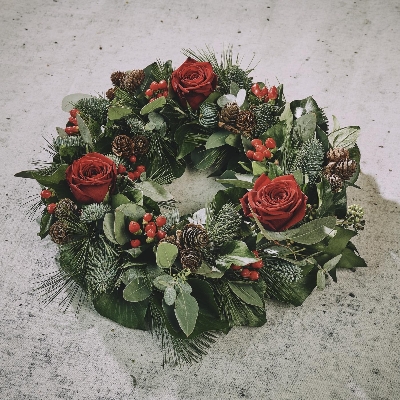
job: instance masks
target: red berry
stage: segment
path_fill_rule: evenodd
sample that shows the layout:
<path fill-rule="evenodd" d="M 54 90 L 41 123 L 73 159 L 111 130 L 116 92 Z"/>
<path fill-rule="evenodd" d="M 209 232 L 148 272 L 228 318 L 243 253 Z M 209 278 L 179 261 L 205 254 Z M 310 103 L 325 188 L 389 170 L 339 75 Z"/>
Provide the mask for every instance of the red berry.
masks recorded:
<path fill-rule="evenodd" d="M 147 237 L 152 238 L 154 238 L 156 235 L 156 231 L 154 229 L 150 229 L 146 231 L 146 233 Z"/>
<path fill-rule="evenodd" d="M 136 171 L 140 174 L 146 171 L 146 167 L 144 165 L 140 165 L 136 167 Z"/>
<path fill-rule="evenodd" d="M 257 258 L 259 255 L 259 254 L 257 250 L 253 250 L 252 252 Z"/>
<path fill-rule="evenodd" d="M 147 222 L 150 222 L 151 221 L 153 217 L 151 213 L 147 213 L 143 216 L 143 220 Z"/>
<path fill-rule="evenodd" d="M 272 86 L 269 91 L 268 94 L 268 98 L 269 100 L 273 100 L 277 98 L 278 94 L 277 88 L 274 86 Z"/>
<path fill-rule="evenodd" d="M 259 273 L 256 271 L 251 271 L 249 274 L 248 278 L 253 281 L 255 281 L 259 279 Z"/>
<path fill-rule="evenodd" d="M 159 230 L 157 232 L 157 238 L 160 240 L 165 238 L 167 234 L 166 233 L 165 231 Z"/>
<path fill-rule="evenodd" d="M 250 275 L 250 270 L 246 268 L 245 268 L 240 272 L 242 273 L 240 273 L 243 278 L 248 278 Z"/>
<path fill-rule="evenodd" d="M 140 240 L 136 239 L 134 239 L 130 241 L 130 244 L 132 248 L 136 248 L 140 246 L 141 244 Z"/>
<path fill-rule="evenodd" d="M 69 116 L 69 122 L 70 122 L 75 125 L 79 124 L 77 123 L 77 119 L 76 118 L 71 116 L 70 118 Z"/>
<path fill-rule="evenodd" d="M 78 113 L 79 115 L 79 110 L 74 108 L 75 109 L 71 109 L 70 111 L 70 115 L 75 118 Z"/>
<path fill-rule="evenodd" d="M 166 217 L 162 215 L 161 215 L 156 218 L 156 225 L 159 227 L 161 227 L 165 225 L 167 221 Z"/>
<path fill-rule="evenodd" d="M 149 99 L 149 102 L 152 102 L 156 99 L 153 97 Z"/>
<path fill-rule="evenodd" d="M 250 159 L 252 160 L 254 155 L 254 151 L 250 150 L 249 149 L 246 153 L 246 156 Z"/>
<path fill-rule="evenodd" d="M 158 89 L 161 90 L 167 89 L 168 85 L 166 81 L 165 80 L 161 80 L 158 84 Z"/>
<path fill-rule="evenodd" d="M 117 172 L 118 174 L 122 174 L 126 172 L 126 167 L 124 165 L 120 164 L 119 166 L 118 164 Z"/>
<path fill-rule="evenodd" d="M 272 154 L 270 150 L 269 149 L 265 149 L 267 150 L 264 150 L 263 155 L 264 153 L 265 158 L 270 159 L 272 156 Z"/>
<path fill-rule="evenodd" d="M 259 85 L 260 84 L 256 83 L 252 85 L 251 90 L 253 93 L 254 95 L 256 90 L 257 91 L 258 91 L 259 93 L 260 89 Z"/>
<path fill-rule="evenodd" d="M 53 214 L 55 211 L 57 205 L 55 204 L 57 203 L 52 203 L 48 205 L 47 208 L 48 213 Z"/>
<path fill-rule="evenodd" d="M 145 228 L 145 232 L 147 232 L 147 231 L 152 229 L 153 230 L 157 230 L 156 224 L 153 222 L 148 222 L 150 223 L 146 224 Z"/>
<path fill-rule="evenodd" d="M 131 155 L 133 156 L 130 156 L 129 161 L 134 164 L 135 162 L 136 164 L 137 159 L 135 155 Z"/>
<path fill-rule="evenodd" d="M 276 143 L 274 139 L 272 138 L 267 138 L 265 142 L 265 146 L 270 149 L 272 149 L 276 147 Z"/>
<path fill-rule="evenodd" d="M 258 97 L 262 97 L 260 93 L 261 93 L 260 89 L 256 88 L 254 90 L 252 89 L 253 94 Z"/>
<path fill-rule="evenodd" d="M 150 90 L 155 91 L 159 90 L 160 89 L 159 84 L 158 82 L 154 81 L 150 84 Z"/>
<path fill-rule="evenodd" d="M 265 86 L 264 88 L 260 90 L 260 97 L 264 97 L 268 95 L 268 88 Z"/>
<path fill-rule="evenodd" d="M 79 127 L 77 126 L 69 126 L 64 129 L 67 134 L 70 135 L 74 134 L 75 133 L 79 132 Z"/>
<path fill-rule="evenodd" d="M 255 152 L 253 156 L 253 160 L 258 161 L 263 161 L 264 159 L 264 154 L 261 152 Z"/>
<path fill-rule="evenodd" d="M 130 221 L 128 229 L 129 229 L 129 232 L 133 234 L 137 232 L 141 229 L 140 224 L 136 221 Z"/>
<path fill-rule="evenodd" d="M 145 95 L 149 97 L 152 97 L 153 95 L 153 90 L 149 89 L 148 88 L 145 92 Z"/>
<path fill-rule="evenodd" d="M 162 94 L 164 97 L 168 97 L 168 90 L 164 90 L 162 93 Z"/>
<path fill-rule="evenodd" d="M 261 269 L 263 266 L 263 261 L 261 260 L 258 261 L 253 263 L 251 263 L 251 267 L 255 269 Z"/>
<path fill-rule="evenodd" d="M 255 147 L 261 145 L 263 145 L 262 141 L 259 139 L 253 139 L 251 142 L 252 146 Z"/>
<path fill-rule="evenodd" d="M 51 197 L 52 197 L 52 192 L 50 190 L 46 189 L 44 190 L 42 190 L 40 194 L 43 199 L 47 199 Z"/>
<path fill-rule="evenodd" d="M 235 271 L 238 271 L 242 269 L 242 266 L 240 266 L 232 264 L 230 268 Z"/>
<path fill-rule="evenodd" d="M 128 177 L 132 180 L 137 180 L 140 176 L 140 174 L 135 171 L 136 172 L 128 172 Z"/>
<path fill-rule="evenodd" d="M 262 153 L 266 150 L 267 150 L 265 146 L 263 145 L 259 145 L 255 146 L 255 148 L 256 152 L 260 152 Z"/>

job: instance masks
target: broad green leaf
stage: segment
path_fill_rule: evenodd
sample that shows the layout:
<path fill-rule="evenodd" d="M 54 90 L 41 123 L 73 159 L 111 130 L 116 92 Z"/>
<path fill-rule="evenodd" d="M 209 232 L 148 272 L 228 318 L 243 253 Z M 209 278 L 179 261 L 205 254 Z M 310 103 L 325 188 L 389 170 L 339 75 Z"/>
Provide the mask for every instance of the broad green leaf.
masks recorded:
<path fill-rule="evenodd" d="M 139 246 L 141 247 L 133 248 L 124 251 L 127 253 L 134 259 L 141 255 L 143 252 L 143 247 L 146 247 L 144 246 Z"/>
<path fill-rule="evenodd" d="M 237 179 L 216 179 L 216 182 L 218 182 L 224 185 L 234 186 L 234 187 L 250 189 L 255 185 L 252 182 L 244 181 Z"/>
<path fill-rule="evenodd" d="M 83 142 L 90 146 L 93 146 L 93 143 L 91 134 L 86 124 L 82 118 L 78 113 L 77 116 L 76 116 L 78 124 L 80 136 L 82 137 Z"/>
<path fill-rule="evenodd" d="M 145 277 L 145 273 L 141 267 L 145 266 L 145 264 L 141 263 L 131 263 L 133 267 L 130 268 L 124 271 L 120 278 L 122 282 L 126 285 L 127 285 L 134 280 Z"/>
<path fill-rule="evenodd" d="M 93 300 L 93 304 L 96 310 L 99 314 L 116 322 L 123 326 L 134 329 L 148 330 L 148 328 L 145 322 L 145 317 L 149 303 L 147 299 L 141 302 L 132 303 L 128 302 L 123 299 L 121 291 L 117 290 L 110 294 L 106 293 L 103 294 Z"/>
<path fill-rule="evenodd" d="M 309 245 L 317 243 L 324 239 L 327 236 L 332 233 L 335 227 L 336 223 L 336 217 L 332 216 L 320 218 L 307 223 L 302 225 L 298 228 L 292 229 L 285 232 L 287 238 L 292 240 L 298 243 Z"/>
<path fill-rule="evenodd" d="M 225 271 L 221 271 L 215 267 L 213 268 L 209 265 L 203 261 L 200 267 L 196 270 L 196 274 L 198 275 L 202 275 L 208 278 L 212 278 L 217 279 L 221 278 L 223 276 L 226 269 L 223 270 Z"/>
<path fill-rule="evenodd" d="M 47 212 L 46 208 L 42 214 L 41 220 L 40 223 L 40 230 L 38 234 L 40 237 L 42 239 L 48 235 L 51 226 L 54 220 L 54 215 Z"/>
<path fill-rule="evenodd" d="M 126 301 L 135 302 L 139 302 L 144 300 L 148 298 L 152 293 L 148 286 L 146 282 L 146 278 L 142 277 L 133 280 L 127 285 L 123 291 L 123 297 Z"/>
<path fill-rule="evenodd" d="M 352 230 L 346 229 L 338 226 L 334 229 L 338 232 L 336 232 L 335 236 L 330 239 L 328 245 L 324 247 L 323 251 L 328 254 L 334 256 L 341 254 L 343 250 L 351 239 L 352 237 L 356 236 L 356 232 Z"/>
<path fill-rule="evenodd" d="M 234 281 L 229 281 L 228 284 L 232 291 L 242 300 L 246 303 L 260 307 L 264 307 L 264 302 L 253 288 L 251 283 L 238 281 L 232 282 Z"/>
<path fill-rule="evenodd" d="M 345 248 L 342 253 L 342 257 L 338 263 L 337 266 L 339 268 L 350 268 L 367 267 L 365 260 L 355 253 L 353 250 L 349 248 Z"/>
<path fill-rule="evenodd" d="M 149 121 L 153 123 L 156 129 L 161 129 L 161 128 L 164 123 L 164 119 L 159 113 L 152 111 L 154 112 L 150 112 L 148 116 L 149 120 Z"/>
<path fill-rule="evenodd" d="M 243 266 L 257 261 L 257 259 L 244 242 L 240 241 L 231 241 L 222 246 L 220 249 L 218 258 L 215 261 L 218 268 L 223 268 L 227 269 L 233 264 Z"/>
<path fill-rule="evenodd" d="M 153 285 L 158 289 L 163 291 L 168 287 L 172 287 L 175 285 L 175 281 L 173 277 L 172 276 L 168 274 L 162 273 L 153 280 Z"/>
<path fill-rule="evenodd" d="M 169 286 L 165 288 L 164 295 L 164 301 L 167 305 L 172 306 L 175 302 L 177 295 L 176 291 L 174 287 Z"/>
<path fill-rule="evenodd" d="M 175 303 L 175 314 L 178 321 L 179 325 L 186 336 L 189 336 L 193 331 L 195 327 L 198 314 L 199 308 L 198 304 L 195 298 L 189 294 L 185 292 L 180 292 L 177 297 Z"/>
<path fill-rule="evenodd" d="M 288 101 L 285 105 L 284 111 L 282 113 L 279 118 L 281 122 L 283 122 L 286 126 L 286 128 L 289 132 L 292 128 L 293 124 L 293 114 L 291 110 L 290 104 Z M 276 142 L 277 143 L 277 147 L 279 148 L 283 143 L 284 138 L 280 137 L 284 135 L 278 135 L 281 139 L 280 143 Z M 267 132 L 271 129 L 271 131 L 273 127 L 267 131 Z M 275 141 L 276 141 L 276 137 L 274 137 Z M 282 123 L 281 125 L 280 124 L 282 130 Z"/>
<path fill-rule="evenodd" d="M 252 172 L 254 176 L 259 176 L 267 172 L 268 170 L 268 169 L 265 163 L 257 161 L 252 161 Z"/>
<path fill-rule="evenodd" d="M 170 268 L 173 264 L 178 254 L 178 250 L 177 246 L 174 245 L 166 242 L 162 242 L 157 246 L 156 257 L 156 261 L 158 266 L 162 268 Z"/>
<path fill-rule="evenodd" d="M 342 256 L 340 253 L 339 255 L 338 255 L 326 262 L 323 266 L 323 270 L 326 272 L 328 272 L 334 268 L 335 268 Z"/>
<path fill-rule="evenodd" d="M 150 180 L 147 180 L 136 184 L 136 188 L 141 190 L 142 191 L 144 196 L 150 197 L 153 201 L 157 202 L 168 201 L 173 199 L 173 196 L 161 185 L 155 182 Z"/>
<path fill-rule="evenodd" d="M 120 194 L 112 195 L 111 198 L 111 205 L 114 210 L 123 204 L 127 204 L 131 202 L 130 201 L 125 195 L 118 193 Z"/>
<path fill-rule="evenodd" d="M 202 170 L 211 168 L 219 165 L 226 155 L 227 151 L 225 147 L 228 146 L 224 146 L 220 147 L 211 149 L 197 148 L 191 153 L 191 157 L 193 162 L 196 169 Z"/>
<path fill-rule="evenodd" d="M 106 213 L 104 217 L 103 224 L 103 229 L 104 233 L 108 240 L 115 244 L 118 244 L 117 239 L 116 241 L 114 230 L 115 218 L 113 213 Z"/>
<path fill-rule="evenodd" d="M 110 108 L 108 110 L 108 119 L 112 121 L 114 120 L 118 120 L 132 113 L 132 109 L 128 107 L 122 106 L 117 106 L 113 105 L 115 106 L 110 106 Z"/>
<path fill-rule="evenodd" d="M 335 115 L 332 115 L 333 121 L 333 131 L 336 131 L 340 129 L 340 125 L 338 120 Z"/>
<path fill-rule="evenodd" d="M 230 94 L 235 95 L 233 96 L 237 96 L 238 93 L 240 89 L 239 85 L 235 82 L 231 82 L 230 87 Z"/>
<path fill-rule="evenodd" d="M 63 138 L 69 137 L 68 136 L 64 129 L 59 127 L 56 127 L 56 130 L 59 136 Z"/>
<path fill-rule="evenodd" d="M 278 232 L 270 231 L 266 230 L 256 216 L 254 218 L 254 219 L 259 229 L 261 234 L 268 240 L 275 241 L 282 241 L 287 239 L 286 233 L 284 232 Z M 253 215 L 255 215 L 250 206 L 249 206 L 251 211 Z"/>
<path fill-rule="evenodd" d="M 121 211 L 118 208 L 116 211 L 115 209 L 114 230 L 115 240 L 121 245 L 123 245 L 129 242 L 129 238 L 127 234 L 127 230 L 125 224 L 125 214 Z"/>
<path fill-rule="evenodd" d="M 316 136 L 322 144 L 324 152 L 326 153 L 330 148 L 330 144 L 329 141 L 328 136 L 317 124 L 316 131 Z"/>
<path fill-rule="evenodd" d="M 57 184 L 66 179 L 65 174 L 66 169 L 68 168 L 68 164 L 61 164 L 53 174 L 49 175 L 42 175 L 36 171 L 32 171 L 31 176 L 34 179 L 40 184 L 47 187 L 51 187 L 56 184 Z M 28 176 L 22 176 L 25 177 L 30 177 Z M 30 172 L 28 171 L 23 171 L 26 172 Z"/>
<path fill-rule="evenodd" d="M 240 149 L 242 145 L 241 137 L 242 136 L 234 133 L 232 133 L 228 135 L 225 140 L 225 143 L 232 147 L 235 147 Z"/>
<path fill-rule="evenodd" d="M 120 205 L 116 210 L 116 211 L 120 212 L 125 216 L 129 218 L 130 220 L 137 221 L 141 220 L 146 212 L 145 211 L 142 207 L 136 204 L 129 202 L 130 203 Z"/>
<path fill-rule="evenodd" d="M 127 190 L 124 190 L 123 194 L 132 202 L 137 204 L 141 206 L 143 206 L 143 193 L 141 190 L 137 189 L 131 189 Z"/>
<path fill-rule="evenodd" d="M 326 284 L 326 282 L 325 271 L 322 270 L 318 270 L 317 275 L 317 287 L 319 290 L 323 290 L 325 288 Z"/>
<path fill-rule="evenodd" d="M 360 130 L 360 128 L 356 126 L 347 127 L 331 132 L 328 137 L 330 143 L 332 147 L 340 147 L 348 149 L 354 146 L 357 140 Z"/>
<path fill-rule="evenodd" d="M 283 171 L 281 167 L 280 166 L 273 163 L 268 163 L 268 176 L 271 180 L 279 176 L 281 176 L 283 175 Z"/>
<path fill-rule="evenodd" d="M 285 138 L 289 129 L 287 126 L 285 121 L 281 121 L 276 124 L 270 128 L 264 133 L 260 136 L 260 139 L 264 141 L 265 140 L 270 137 L 274 139 L 278 148 L 279 148 L 284 144 Z"/>
<path fill-rule="evenodd" d="M 95 97 L 87 94 L 79 93 L 74 93 L 76 94 L 71 94 L 64 97 L 62 101 L 62 110 L 66 112 L 68 112 L 72 110 L 77 102 L 82 99 L 87 99 Z"/>
<path fill-rule="evenodd" d="M 225 139 L 231 134 L 227 131 L 224 131 L 220 130 L 222 131 L 217 131 L 212 134 L 208 139 L 205 145 L 205 149 L 210 149 L 222 146 L 226 144 Z"/>
<path fill-rule="evenodd" d="M 166 98 L 163 96 L 162 96 L 151 102 L 150 102 L 141 109 L 140 114 L 143 115 L 149 114 L 151 112 L 161 108 L 166 105 Z"/>
<path fill-rule="evenodd" d="M 316 126 L 316 122 L 317 122 L 315 113 L 311 113 L 303 115 L 295 121 L 295 126 L 294 128 L 298 130 L 298 133 L 301 137 L 304 143 L 305 142 L 314 137 Z"/>
<path fill-rule="evenodd" d="M 178 287 L 180 291 L 183 291 L 190 294 L 192 292 L 192 288 L 189 283 L 188 283 L 185 281 L 180 281 L 182 282 L 178 282 L 177 288 Z"/>

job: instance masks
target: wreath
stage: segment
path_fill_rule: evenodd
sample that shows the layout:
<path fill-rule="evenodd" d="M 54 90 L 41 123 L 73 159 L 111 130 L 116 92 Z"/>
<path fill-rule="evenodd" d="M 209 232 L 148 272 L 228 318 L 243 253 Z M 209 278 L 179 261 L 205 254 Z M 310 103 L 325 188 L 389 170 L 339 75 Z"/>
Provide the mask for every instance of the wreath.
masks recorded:
<path fill-rule="evenodd" d="M 82 292 L 91 300 L 98 313 L 126 327 L 151 331 L 160 339 L 164 352 L 164 361 L 198 361 L 220 333 L 228 333 L 233 326 L 262 326 L 265 322 L 265 300 L 272 298 L 299 306 L 315 288 L 324 289 L 327 278 L 336 281 L 336 269 L 366 266 L 351 240 L 364 227 L 363 210 L 359 205 L 347 206 L 346 191 L 349 186 L 355 187 L 359 173 L 360 153 L 356 143 L 359 127 L 340 127 L 335 116 L 331 133 L 324 112 L 312 97 L 286 102 L 282 86 L 268 86 L 251 78 L 252 68 L 244 69 L 238 59 L 234 61 L 231 49 L 223 53 L 219 62 L 214 52 L 207 50 L 198 52 L 183 50 L 188 59 L 174 71 L 171 61 L 153 63 L 142 70 L 118 71 L 111 74 L 112 87 L 102 96 L 75 94 L 63 98 L 62 109 L 70 114 L 65 128 L 57 128 L 58 135 L 48 145 L 53 158 L 48 164 L 34 170 L 18 172 L 15 176 L 35 179 L 43 188 L 31 210 L 41 212 L 39 237 L 49 237 L 59 246 L 59 271 L 41 283 L 39 288 L 51 301 L 62 292 L 67 293 L 60 302 L 68 304 Z M 191 215 L 180 216 L 174 200 L 165 185 L 182 176 L 187 167 L 206 171 L 224 186 L 204 208 Z"/>

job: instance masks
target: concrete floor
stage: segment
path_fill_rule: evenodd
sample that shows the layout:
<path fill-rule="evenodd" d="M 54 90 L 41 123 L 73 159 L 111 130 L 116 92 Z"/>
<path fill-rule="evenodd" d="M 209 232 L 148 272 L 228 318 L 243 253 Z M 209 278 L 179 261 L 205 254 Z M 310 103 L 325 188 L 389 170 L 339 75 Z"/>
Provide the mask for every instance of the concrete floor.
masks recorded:
<path fill-rule="evenodd" d="M 400 3 L 396 0 L 331 1 L 325 0 L 246 0 L 184 2 L 175 0 L 131 1 L 0 0 L 0 163 L 0 227 L 1 253 L 0 266 L 0 399 L 119 399 L 362 399 L 400 399 L 400 277 L 399 264 L 400 198 L 399 93 L 400 71 Z M 248 61 L 254 53 L 258 64 L 253 77 L 273 84 L 284 83 L 287 100 L 301 99 L 311 94 L 329 115 L 335 114 L 343 126 L 360 124 L 362 132 L 359 142 L 363 157 L 360 190 L 351 191 L 352 199 L 364 207 L 368 225 L 356 244 L 370 267 L 356 272 L 340 271 L 337 283 L 315 293 L 299 308 L 271 302 L 267 304 L 267 324 L 260 329 L 239 328 L 220 338 L 200 364 L 182 368 L 161 368 L 162 356 L 157 343 L 148 333 L 126 329 L 97 315 L 91 307 L 84 306 L 77 318 L 72 310 L 62 315 L 56 303 L 44 308 L 33 291 L 41 275 L 55 271 L 55 246 L 48 240 L 40 241 L 36 234 L 38 226 L 25 217 L 27 196 L 39 194 L 36 183 L 12 177 L 15 172 L 30 168 L 31 160 L 46 159 L 44 136 L 49 138 L 67 119 L 60 107 L 62 97 L 77 92 L 94 94 L 108 90 L 110 72 L 141 68 L 158 59 L 172 59 L 176 68 L 186 59 L 179 50 L 210 45 L 218 51 L 230 44 Z M 199 200 L 197 191 L 191 200 L 194 208 L 211 194 L 211 190 Z M 185 186 L 181 182 L 174 191 L 179 199 Z"/>

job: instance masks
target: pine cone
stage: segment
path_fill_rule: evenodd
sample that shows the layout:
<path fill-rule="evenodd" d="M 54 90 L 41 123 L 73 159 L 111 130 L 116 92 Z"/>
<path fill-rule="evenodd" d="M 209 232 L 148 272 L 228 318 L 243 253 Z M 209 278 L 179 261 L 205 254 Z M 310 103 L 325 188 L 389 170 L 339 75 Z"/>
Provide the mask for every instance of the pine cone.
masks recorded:
<path fill-rule="evenodd" d="M 175 245 L 177 245 L 177 240 L 175 236 L 173 235 L 169 235 L 171 236 L 166 236 L 165 238 L 161 239 L 159 243 L 165 242 L 168 243 Z"/>
<path fill-rule="evenodd" d="M 61 219 L 68 219 L 68 217 L 75 213 L 77 209 L 77 205 L 70 199 L 68 198 L 64 198 L 59 201 L 56 206 L 55 210 L 55 214 L 56 218 Z"/>
<path fill-rule="evenodd" d="M 328 161 L 333 162 L 337 162 L 341 160 L 349 159 L 349 152 L 347 149 L 343 148 L 333 148 L 328 151 L 326 155 Z"/>
<path fill-rule="evenodd" d="M 143 70 L 133 70 L 125 74 L 125 76 L 123 80 L 123 87 L 126 91 L 131 92 L 135 92 L 137 88 L 141 85 L 145 78 L 145 74 Z"/>
<path fill-rule="evenodd" d="M 220 120 L 224 123 L 231 125 L 235 125 L 240 110 L 239 109 L 238 105 L 235 103 L 229 103 L 221 110 L 220 115 Z"/>
<path fill-rule="evenodd" d="M 336 162 L 329 162 L 329 164 L 324 167 L 323 174 L 329 177 L 330 176 L 334 173 L 336 165 Z"/>
<path fill-rule="evenodd" d="M 133 150 L 134 154 L 139 155 L 143 155 L 147 153 L 149 149 L 149 145 L 150 145 L 149 141 L 145 136 L 141 135 L 137 135 L 132 138 L 133 148 Z"/>
<path fill-rule="evenodd" d="M 106 97 L 111 101 L 115 98 L 115 89 L 113 88 L 109 88 L 111 89 L 108 89 L 106 93 Z"/>
<path fill-rule="evenodd" d="M 111 80 L 114 85 L 118 87 L 122 87 L 122 85 L 125 75 L 125 73 L 120 71 L 116 71 L 111 74 Z"/>
<path fill-rule="evenodd" d="M 64 244 L 68 242 L 70 237 L 69 238 L 69 234 L 68 229 L 66 225 L 63 221 L 59 220 L 60 221 L 56 221 L 50 228 L 50 231 L 49 231 L 51 239 L 57 244 Z"/>
<path fill-rule="evenodd" d="M 254 113 L 248 110 L 243 110 L 239 112 L 236 122 L 236 127 L 241 131 L 242 135 L 250 139 L 251 138 L 256 125 L 256 121 Z"/>
<path fill-rule="evenodd" d="M 332 176 L 327 177 L 329 181 L 331 188 L 333 192 L 338 192 L 342 189 L 343 185 L 343 181 L 341 177 L 335 174 L 331 175 Z"/>
<path fill-rule="evenodd" d="M 116 156 L 121 157 L 127 158 L 131 156 L 133 152 L 133 143 L 132 139 L 125 135 L 119 135 L 114 138 L 114 139 L 112 143 L 112 151 Z"/>
<path fill-rule="evenodd" d="M 201 253 L 197 250 L 191 249 L 185 249 L 180 251 L 181 261 L 183 269 L 184 268 L 190 269 L 191 272 L 196 272 L 199 267 L 200 267 L 202 259 Z"/>
<path fill-rule="evenodd" d="M 349 180 L 356 170 L 357 166 L 357 162 L 351 159 L 345 159 L 347 160 L 342 160 L 336 163 L 336 165 L 334 169 L 334 173 L 340 176 L 343 180 Z"/>
<path fill-rule="evenodd" d="M 209 239 L 206 230 L 200 225 L 191 224 L 187 224 L 181 231 L 177 231 L 177 241 L 183 248 L 196 249 L 204 247 L 209 243 Z"/>

